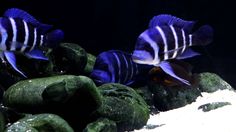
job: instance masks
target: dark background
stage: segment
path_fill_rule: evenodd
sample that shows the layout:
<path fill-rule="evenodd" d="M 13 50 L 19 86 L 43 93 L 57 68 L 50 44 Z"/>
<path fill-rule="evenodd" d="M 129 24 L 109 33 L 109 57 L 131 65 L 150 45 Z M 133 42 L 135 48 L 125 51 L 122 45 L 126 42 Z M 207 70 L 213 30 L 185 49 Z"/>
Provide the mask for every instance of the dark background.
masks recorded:
<path fill-rule="evenodd" d="M 236 83 L 235 74 L 236 76 L 236 62 L 235 43 L 236 36 L 234 28 L 235 22 L 235 11 L 233 1 L 199 0 L 86 0 L 65 0 L 61 1 L 57 0 L 0 0 L 0 13 L 3 14 L 6 9 L 14 7 L 20 8 L 30 13 L 43 23 L 52 24 L 56 27 L 61 28 L 65 33 L 65 42 L 70 42 L 77 43 L 83 47 L 87 51 L 96 55 L 104 51 L 114 49 L 123 50 L 128 52 L 132 52 L 137 36 L 147 28 L 149 21 L 153 16 L 160 14 L 171 14 L 187 20 L 197 20 L 201 26 L 201 24 L 209 24 L 215 29 L 214 42 L 208 46 L 197 49 L 204 54 L 200 57 L 193 58 L 189 61 L 194 65 L 194 70 L 197 72 L 210 71 L 218 74 L 235 87 Z"/>

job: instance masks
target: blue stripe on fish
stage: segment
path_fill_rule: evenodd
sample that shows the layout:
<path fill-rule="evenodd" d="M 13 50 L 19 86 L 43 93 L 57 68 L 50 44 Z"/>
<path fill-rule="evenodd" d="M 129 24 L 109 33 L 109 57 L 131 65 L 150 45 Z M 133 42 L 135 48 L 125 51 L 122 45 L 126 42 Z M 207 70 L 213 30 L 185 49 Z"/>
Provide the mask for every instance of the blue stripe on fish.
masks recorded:
<path fill-rule="evenodd" d="M 96 83 L 100 85 L 106 83 L 119 83 L 127 85 L 131 85 L 137 78 L 137 77 L 140 73 L 140 69 L 148 71 L 146 70 L 149 68 L 145 68 L 133 62 L 131 58 L 131 54 L 126 53 L 121 51 L 115 50 L 111 50 L 109 51 L 103 52 L 97 56 L 94 68 L 90 76 Z"/>
<path fill-rule="evenodd" d="M 44 55 L 42 50 L 37 49 L 41 46 L 53 48 L 63 39 L 64 35 L 64 33 L 60 30 L 54 30 L 50 32 L 48 31 L 53 27 L 50 25 L 42 24 L 29 14 L 26 12 L 22 10 L 14 8 L 7 10 L 2 18 L 0 18 L 0 36 L 1 40 L 0 47 L 0 56 L 3 62 L 4 60 L 4 55 L 7 59 L 7 60 L 16 71 L 18 71 L 21 75 L 25 76 L 17 67 L 15 61 L 15 57 L 13 53 L 14 52 L 20 52 L 31 58 L 37 59 L 48 60 L 46 56 Z"/>
<path fill-rule="evenodd" d="M 191 21 L 186 21 L 176 17 L 169 15 L 160 15 L 154 17 L 149 24 L 149 28 L 142 33 L 140 35 L 136 43 L 135 49 L 132 56 L 133 61 L 140 64 L 144 64 L 156 66 L 160 66 L 166 73 L 179 80 L 186 84 L 190 83 L 185 80 L 180 78 L 170 69 L 171 65 L 166 62 L 171 59 L 182 59 L 189 58 L 198 55 L 200 55 L 192 50 L 188 47 L 200 45 L 205 45 L 209 44 L 212 40 L 213 36 L 213 31 L 211 27 L 207 25 L 200 27 L 197 31 L 193 32 L 192 30 L 195 22 Z M 148 49 L 143 47 L 151 47 L 152 49 Z"/>

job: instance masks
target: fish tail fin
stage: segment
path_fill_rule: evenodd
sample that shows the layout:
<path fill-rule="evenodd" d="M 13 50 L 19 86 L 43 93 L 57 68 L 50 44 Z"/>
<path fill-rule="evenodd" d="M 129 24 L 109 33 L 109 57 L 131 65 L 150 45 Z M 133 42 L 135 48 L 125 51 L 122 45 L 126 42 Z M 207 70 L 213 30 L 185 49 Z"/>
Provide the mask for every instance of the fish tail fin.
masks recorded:
<path fill-rule="evenodd" d="M 213 29 L 212 27 L 208 25 L 205 25 L 201 27 L 195 32 L 194 31 L 193 38 L 193 42 L 198 45 L 205 45 L 210 44 L 213 40 Z"/>
<path fill-rule="evenodd" d="M 50 47 L 51 48 L 55 47 L 56 46 L 63 40 L 64 36 L 64 32 L 62 30 L 58 29 L 54 30 L 53 31 L 46 34 L 46 46 Z"/>

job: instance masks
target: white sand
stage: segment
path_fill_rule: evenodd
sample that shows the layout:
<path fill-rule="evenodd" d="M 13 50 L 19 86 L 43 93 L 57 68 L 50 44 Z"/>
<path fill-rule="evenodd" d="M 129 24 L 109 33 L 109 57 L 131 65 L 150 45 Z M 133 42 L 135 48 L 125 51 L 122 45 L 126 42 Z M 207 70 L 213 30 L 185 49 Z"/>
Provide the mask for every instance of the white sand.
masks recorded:
<path fill-rule="evenodd" d="M 153 129 L 147 129 L 145 126 L 144 128 L 139 130 L 135 130 L 135 132 L 236 132 L 236 94 L 234 91 L 224 90 L 220 90 L 213 93 L 202 93 L 202 97 L 198 97 L 196 101 L 191 104 L 187 105 L 184 107 L 179 108 L 164 112 L 160 112 L 160 113 L 155 115 L 151 115 L 150 118 L 147 123 L 149 125 L 153 125 L 160 126 Z M 211 103 L 213 102 L 229 102 L 232 104 L 207 112 L 203 112 L 202 109 L 198 109 L 198 107 L 204 104 Z"/>

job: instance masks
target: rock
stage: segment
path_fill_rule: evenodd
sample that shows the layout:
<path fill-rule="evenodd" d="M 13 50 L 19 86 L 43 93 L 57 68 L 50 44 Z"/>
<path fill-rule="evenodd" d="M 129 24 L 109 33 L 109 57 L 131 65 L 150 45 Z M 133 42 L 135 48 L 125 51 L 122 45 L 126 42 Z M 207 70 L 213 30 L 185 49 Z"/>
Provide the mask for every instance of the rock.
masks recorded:
<path fill-rule="evenodd" d="M 223 80 L 217 75 L 213 73 L 209 73 L 205 72 L 207 73 L 200 73 L 198 76 L 199 83 L 190 87 L 179 86 L 171 87 L 163 86 L 154 82 L 149 82 L 148 86 L 154 94 L 154 103 L 158 110 L 163 111 L 169 110 L 181 107 L 193 102 L 197 97 L 201 95 L 201 92 L 213 92 L 221 89 L 228 89 L 233 90 L 233 89 L 228 83 Z"/>
<path fill-rule="evenodd" d="M 147 105 L 141 96 L 135 92 L 132 88 L 119 84 L 112 83 L 110 84 L 105 84 L 99 87 L 98 87 L 104 97 L 103 98 L 102 105 L 97 111 L 98 115 L 101 117 L 107 118 L 116 122 L 117 124 L 118 131 L 129 131 L 134 129 L 138 129 L 144 126 L 146 123 L 149 117 L 149 110 Z"/>
<path fill-rule="evenodd" d="M 6 120 L 1 108 L 0 106 L 0 132 L 3 132 L 5 128 L 6 124 Z"/>
<path fill-rule="evenodd" d="M 99 105 L 101 99 L 94 83 L 88 78 L 83 76 L 63 75 L 61 76 L 56 76 L 43 78 L 33 79 L 21 81 L 11 86 L 4 94 L 3 101 L 5 106 L 20 110 L 24 109 L 25 110 L 30 110 L 31 108 L 35 109 L 35 106 L 39 108 L 45 106 L 49 103 L 61 103 L 65 102 L 71 98 L 80 90 L 81 90 L 88 93 L 93 98 L 96 103 L 95 104 Z"/>
<path fill-rule="evenodd" d="M 5 130 L 5 132 L 40 132 L 38 130 L 30 126 L 29 124 L 25 123 L 16 123 L 12 125 Z"/>
<path fill-rule="evenodd" d="M 85 50 L 77 44 L 69 43 L 61 43 L 59 47 L 53 51 L 52 55 L 51 56 L 53 57 L 51 57 L 54 63 L 54 70 L 55 70 L 60 73 L 66 74 L 70 74 L 77 75 L 81 73 L 84 69 L 87 63 L 87 54 Z"/>
<path fill-rule="evenodd" d="M 5 131 L 8 132 L 28 131 L 39 132 L 45 131 L 56 132 L 74 132 L 74 131 L 66 121 L 60 117 L 56 115 L 52 114 L 36 114 L 38 115 L 29 116 L 21 119 L 16 122 L 7 128 Z"/>
<path fill-rule="evenodd" d="M 210 112 L 209 111 L 223 107 L 227 105 L 231 105 L 231 103 L 227 102 L 212 102 L 214 103 L 209 103 L 199 106 L 198 109 L 202 109 L 202 111 L 206 112 Z"/>
<path fill-rule="evenodd" d="M 135 90 L 145 101 L 149 106 L 152 106 L 153 104 L 153 94 L 147 86 L 145 86 L 141 87 L 135 88 Z"/>
<path fill-rule="evenodd" d="M 4 94 L 3 101 L 5 106 L 12 108 L 20 112 L 39 113 L 53 113 L 58 115 L 62 117 L 68 121 L 72 126 L 79 129 L 78 131 L 85 127 L 86 125 L 91 119 L 89 118 L 94 111 L 101 105 L 102 97 L 100 93 L 92 80 L 84 76 L 64 75 L 60 75 L 62 76 L 57 76 L 42 78 L 21 81 L 15 84 L 8 89 Z"/>
<path fill-rule="evenodd" d="M 233 88 L 226 82 L 220 77 L 217 75 L 213 73 L 210 73 L 206 72 L 204 73 L 200 73 L 199 76 L 200 78 L 199 87 L 202 92 L 214 92 L 218 90 L 229 89 L 233 90 Z"/>
<path fill-rule="evenodd" d="M 200 90 L 196 87 L 174 86 L 176 87 L 165 87 L 161 85 L 154 82 L 150 82 L 148 85 L 149 88 L 152 89 L 154 96 L 154 104 L 158 110 L 163 111 L 165 111 L 181 107 L 186 105 L 190 103 L 195 101 L 197 97 L 201 95 L 201 94 Z"/>
<path fill-rule="evenodd" d="M 96 121 L 89 124 L 87 126 L 84 130 L 83 132 L 116 132 L 117 130 L 116 123 L 113 121 L 105 118 L 101 118 L 97 120 Z"/>
<path fill-rule="evenodd" d="M 92 71 L 95 63 L 96 57 L 93 55 L 89 53 L 87 53 L 87 63 L 84 69 L 84 73 L 87 75 L 89 75 Z"/>

